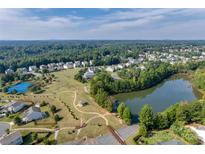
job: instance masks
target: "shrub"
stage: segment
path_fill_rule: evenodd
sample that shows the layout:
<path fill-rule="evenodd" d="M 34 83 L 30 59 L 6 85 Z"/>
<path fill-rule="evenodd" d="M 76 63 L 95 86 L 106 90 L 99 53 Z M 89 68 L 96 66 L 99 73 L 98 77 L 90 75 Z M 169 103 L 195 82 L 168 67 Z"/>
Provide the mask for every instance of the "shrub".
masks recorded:
<path fill-rule="evenodd" d="M 176 134 L 181 137 L 186 141 L 192 144 L 199 144 L 199 142 L 197 134 L 192 131 L 188 128 L 185 128 L 184 126 L 184 122 L 178 121 L 177 121 L 171 126 L 171 130 Z"/>
<path fill-rule="evenodd" d="M 35 131 L 34 134 L 33 132 L 31 136 L 33 141 L 37 139 L 38 137 L 38 135 Z"/>
<path fill-rule="evenodd" d="M 51 107 L 51 111 L 52 113 L 56 113 L 57 111 L 57 109 L 55 105 L 52 105 Z"/>
<path fill-rule="evenodd" d="M 47 105 L 48 103 L 47 104 L 44 100 L 40 105 L 42 107 Z"/>
<path fill-rule="evenodd" d="M 21 118 L 19 116 L 15 116 L 14 119 L 14 123 L 18 125 L 22 122 Z"/>
<path fill-rule="evenodd" d="M 118 115 L 122 118 L 123 112 L 125 108 L 125 104 L 122 102 L 121 102 L 118 107 L 117 110 Z"/>
<path fill-rule="evenodd" d="M 54 120 L 57 122 L 61 120 L 62 119 L 58 114 L 54 116 Z"/>

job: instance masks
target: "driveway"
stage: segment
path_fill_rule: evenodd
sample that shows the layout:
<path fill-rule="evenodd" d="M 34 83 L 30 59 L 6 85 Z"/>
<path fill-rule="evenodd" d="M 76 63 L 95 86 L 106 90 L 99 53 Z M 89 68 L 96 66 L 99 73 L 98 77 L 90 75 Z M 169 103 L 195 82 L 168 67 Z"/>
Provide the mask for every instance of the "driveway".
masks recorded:
<path fill-rule="evenodd" d="M 5 134 L 5 130 L 10 128 L 10 125 L 7 123 L 0 122 L 0 137 Z"/>
<path fill-rule="evenodd" d="M 95 137 L 97 138 L 88 139 L 85 141 L 81 140 L 68 142 L 63 144 L 81 145 L 85 144 L 88 145 L 119 145 L 119 142 L 114 138 L 112 134 L 109 133 L 101 136 Z M 117 131 L 122 139 L 125 140 L 130 136 L 134 134 L 137 130 L 138 129 L 138 125 L 132 125 L 130 126 L 126 126 L 117 130 Z"/>

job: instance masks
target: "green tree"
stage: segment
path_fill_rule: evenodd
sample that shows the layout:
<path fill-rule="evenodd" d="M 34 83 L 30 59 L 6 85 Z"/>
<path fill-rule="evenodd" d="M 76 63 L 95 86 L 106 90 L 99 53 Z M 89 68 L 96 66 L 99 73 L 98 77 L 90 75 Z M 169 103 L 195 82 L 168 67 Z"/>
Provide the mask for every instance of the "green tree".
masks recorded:
<path fill-rule="evenodd" d="M 7 135 L 8 134 L 10 133 L 10 129 L 7 128 L 5 131 Z"/>
<path fill-rule="evenodd" d="M 130 107 L 125 107 L 125 109 L 124 109 L 122 117 L 123 119 L 126 123 L 126 124 L 130 125 L 131 123 L 131 118 L 132 118 L 130 109 L 128 108 Z"/>
<path fill-rule="evenodd" d="M 19 116 L 15 116 L 14 119 L 14 123 L 18 125 L 19 124 L 22 122 L 21 118 Z"/>
<path fill-rule="evenodd" d="M 147 137 L 148 133 L 146 126 L 144 124 L 140 124 L 139 126 L 139 130 L 138 135 L 145 137 Z"/>
<path fill-rule="evenodd" d="M 165 129 L 169 127 L 169 121 L 166 113 L 157 113 L 157 114 L 154 120 L 154 127 L 157 129 L 162 130 L 160 129 Z"/>
<path fill-rule="evenodd" d="M 180 121 L 184 121 L 186 123 L 190 122 L 191 118 L 191 114 L 189 110 L 189 105 L 187 104 L 180 104 L 177 109 L 176 112 L 176 120 Z"/>
<path fill-rule="evenodd" d="M 8 87 L 4 87 L 3 90 L 4 94 L 5 93 L 8 91 Z"/>
<path fill-rule="evenodd" d="M 57 111 L 57 109 L 55 105 L 52 105 L 51 107 L 51 111 L 52 113 L 56 113 Z"/>
<path fill-rule="evenodd" d="M 17 94 L 17 90 L 15 88 L 12 92 L 12 94 Z"/>
<path fill-rule="evenodd" d="M 57 114 L 54 116 L 54 120 L 57 122 L 61 120 L 61 117 Z"/>
<path fill-rule="evenodd" d="M 121 102 L 118 107 L 117 110 L 118 115 L 122 118 L 124 109 L 125 109 L 125 104 L 122 102 Z"/>
<path fill-rule="evenodd" d="M 144 105 L 139 114 L 139 118 L 140 124 L 142 124 L 146 127 L 148 131 L 152 130 L 154 122 L 153 119 L 153 114 L 152 107 L 150 105 L 146 104 L 147 105 Z"/>

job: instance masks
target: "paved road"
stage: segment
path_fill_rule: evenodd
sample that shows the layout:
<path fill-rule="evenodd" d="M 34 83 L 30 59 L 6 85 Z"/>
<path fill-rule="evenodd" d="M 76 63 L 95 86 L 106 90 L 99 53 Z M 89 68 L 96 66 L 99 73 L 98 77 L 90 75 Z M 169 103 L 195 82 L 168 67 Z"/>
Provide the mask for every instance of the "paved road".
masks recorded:
<path fill-rule="evenodd" d="M 119 142 L 115 139 L 111 133 L 106 134 L 101 136 L 95 137 L 97 138 L 88 139 L 85 141 L 81 139 L 82 140 L 75 141 L 64 143 L 64 144 L 81 145 L 85 145 L 83 144 L 88 145 L 119 145 Z M 138 127 L 138 125 L 132 125 L 130 126 L 126 126 L 117 130 L 117 131 L 120 135 L 122 139 L 126 140 L 126 139 L 137 131 Z"/>
<path fill-rule="evenodd" d="M 0 122 L 0 137 L 5 134 L 5 130 L 10 128 L 10 125 L 8 123 Z"/>

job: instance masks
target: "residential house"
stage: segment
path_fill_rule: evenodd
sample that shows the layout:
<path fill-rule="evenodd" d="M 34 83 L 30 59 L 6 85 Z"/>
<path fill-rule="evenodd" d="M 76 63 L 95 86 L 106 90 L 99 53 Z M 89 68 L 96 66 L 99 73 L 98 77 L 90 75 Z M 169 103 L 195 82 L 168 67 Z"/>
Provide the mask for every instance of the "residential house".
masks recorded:
<path fill-rule="evenodd" d="M 42 69 L 40 70 L 47 69 L 47 66 L 45 65 L 40 65 L 40 67 L 38 68 Z"/>
<path fill-rule="evenodd" d="M 88 71 L 84 73 L 83 78 L 88 79 L 94 78 L 92 77 L 96 74 L 95 73 L 91 71 L 92 72 Z"/>
<path fill-rule="evenodd" d="M 97 69 L 94 67 L 90 67 L 89 66 L 88 71 L 91 72 L 95 73 Z"/>
<path fill-rule="evenodd" d="M 76 68 L 81 66 L 81 62 L 79 61 L 75 61 L 73 66 L 75 67 L 73 68 Z"/>
<path fill-rule="evenodd" d="M 17 132 L 13 132 L 7 135 L 2 136 L 0 139 L 0 145 L 19 145 L 23 143 L 23 140 L 21 135 L 19 131 L 15 131 Z"/>
<path fill-rule="evenodd" d="M 93 61 L 91 59 L 89 62 L 90 67 L 91 66 L 93 65 Z"/>
<path fill-rule="evenodd" d="M 23 102 L 14 102 L 16 101 L 12 102 L 4 106 L 2 112 L 5 113 L 16 113 L 20 111 L 25 107 L 27 106 L 27 104 Z"/>
<path fill-rule="evenodd" d="M 43 111 L 42 113 L 40 109 L 41 108 L 34 106 L 30 107 L 25 113 L 25 115 L 22 119 L 23 122 L 30 122 L 35 120 L 39 120 L 42 119 L 46 117 L 46 115 Z"/>
<path fill-rule="evenodd" d="M 73 67 L 73 62 L 66 62 L 63 66 L 64 69 L 72 69 Z"/>
<path fill-rule="evenodd" d="M 88 66 L 88 62 L 87 61 L 83 61 L 82 64 L 83 68 L 84 67 Z"/>
<path fill-rule="evenodd" d="M 14 74 L 14 71 L 11 69 L 7 69 L 5 72 L 6 75 L 10 75 Z"/>
<path fill-rule="evenodd" d="M 37 71 L 37 67 L 35 66 L 29 66 L 29 72 L 33 72 Z"/>

